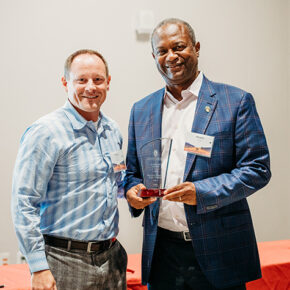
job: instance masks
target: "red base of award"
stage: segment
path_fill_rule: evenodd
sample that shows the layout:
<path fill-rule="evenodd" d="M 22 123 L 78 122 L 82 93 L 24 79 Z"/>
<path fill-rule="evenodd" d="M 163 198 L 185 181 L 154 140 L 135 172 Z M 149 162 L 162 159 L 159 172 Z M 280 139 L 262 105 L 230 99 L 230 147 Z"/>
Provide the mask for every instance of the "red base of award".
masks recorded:
<path fill-rule="evenodd" d="M 138 195 L 138 196 L 143 198 L 154 197 L 163 197 L 164 195 L 164 191 L 167 189 L 141 189 Z"/>

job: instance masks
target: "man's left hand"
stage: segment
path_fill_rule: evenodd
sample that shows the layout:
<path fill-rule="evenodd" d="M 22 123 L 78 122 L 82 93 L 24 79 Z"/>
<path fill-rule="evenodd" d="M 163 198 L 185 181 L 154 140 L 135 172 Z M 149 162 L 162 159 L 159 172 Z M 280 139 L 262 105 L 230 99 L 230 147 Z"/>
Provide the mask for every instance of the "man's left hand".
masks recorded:
<path fill-rule="evenodd" d="M 185 182 L 183 183 L 175 186 L 168 189 L 164 192 L 165 196 L 162 198 L 165 200 L 173 201 L 178 202 L 182 202 L 191 205 L 196 205 L 196 192 L 195 188 L 194 183 L 190 182 Z"/>

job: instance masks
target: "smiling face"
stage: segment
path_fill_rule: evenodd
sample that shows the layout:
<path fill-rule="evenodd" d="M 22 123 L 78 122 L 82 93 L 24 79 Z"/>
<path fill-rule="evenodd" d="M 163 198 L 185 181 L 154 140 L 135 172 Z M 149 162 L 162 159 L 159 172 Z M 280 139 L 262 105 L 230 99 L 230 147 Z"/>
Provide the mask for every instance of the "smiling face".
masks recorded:
<path fill-rule="evenodd" d="M 87 120 L 97 121 L 101 106 L 105 100 L 107 92 L 109 89 L 109 85 L 111 77 L 106 75 L 106 67 L 103 61 L 96 54 L 80 54 L 74 58 L 71 64 L 68 79 L 63 78 L 62 80 L 68 95 L 69 100 L 78 112 Z"/>
<path fill-rule="evenodd" d="M 158 28 L 152 38 L 153 53 L 152 54 L 155 60 L 158 69 L 170 90 L 171 87 L 179 87 L 186 88 L 191 85 L 191 84 L 198 75 L 198 58 L 200 46 L 199 42 L 193 44 L 187 29 L 186 26 L 181 23 L 168 23 Z"/>

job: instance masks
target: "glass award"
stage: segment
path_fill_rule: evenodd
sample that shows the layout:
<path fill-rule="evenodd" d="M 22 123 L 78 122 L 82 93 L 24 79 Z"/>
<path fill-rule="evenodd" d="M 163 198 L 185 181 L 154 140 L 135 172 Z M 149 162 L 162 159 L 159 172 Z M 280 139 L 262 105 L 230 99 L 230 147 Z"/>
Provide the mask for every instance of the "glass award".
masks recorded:
<path fill-rule="evenodd" d="M 148 142 L 141 146 L 140 151 L 140 155 L 141 163 L 143 178 L 143 183 L 146 188 L 139 191 L 138 196 L 143 198 L 152 197 L 160 197 L 164 196 L 164 192 L 166 188 L 166 184 L 167 174 L 169 164 L 172 145 L 172 138 L 159 138 Z M 162 169 L 162 165 L 165 166 L 163 171 Z"/>

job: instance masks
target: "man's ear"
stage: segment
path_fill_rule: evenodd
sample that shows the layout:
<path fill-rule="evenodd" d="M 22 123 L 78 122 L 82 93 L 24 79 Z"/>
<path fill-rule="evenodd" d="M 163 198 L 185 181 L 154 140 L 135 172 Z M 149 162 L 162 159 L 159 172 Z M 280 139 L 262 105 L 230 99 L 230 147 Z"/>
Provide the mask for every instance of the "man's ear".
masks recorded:
<path fill-rule="evenodd" d="M 200 51 L 200 42 L 197 42 L 194 47 L 195 47 L 196 52 L 198 57 L 199 57 Z"/>
<path fill-rule="evenodd" d="M 67 83 L 67 82 L 64 76 L 61 78 L 62 83 L 65 88 L 65 91 L 68 92 Z"/>
<path fill-rule="evenodd" d="M 109 75 L 107 79 L 107 91 L 109 91 L 109 87 L 111 79 L 111 75 Z"/>

